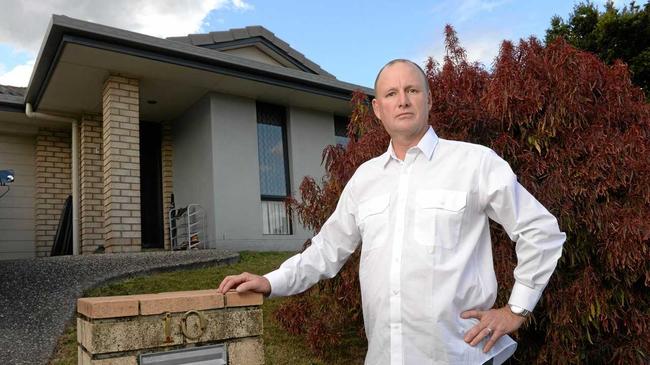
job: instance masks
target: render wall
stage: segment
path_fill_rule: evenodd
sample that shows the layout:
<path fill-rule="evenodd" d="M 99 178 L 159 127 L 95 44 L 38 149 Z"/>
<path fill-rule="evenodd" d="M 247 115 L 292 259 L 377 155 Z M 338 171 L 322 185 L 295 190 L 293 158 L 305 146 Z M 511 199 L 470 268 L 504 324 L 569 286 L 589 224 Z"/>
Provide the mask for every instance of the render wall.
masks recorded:
<path fill-rule="evenodd" d="M 212 150 L 210 104 L 210 98 L 206 96 L 191 107 L 179 118 L 172 123 L 173 167 L 173 189 L 176 208 L 184 207 L 190 204 L 200 204 L 206 211 L 207 217 L 214 217 L 214 195 L 212 169 Z M 215 235 L 214 219 L 207 219 L 207 242 L 213 242 Z"/>
<path fill-rule="evenodd" d="M 174 190 L 177 207 L 193 202 L 201 204 L 206 210 L 208 218 L 209 247 L 234 250 L 298 250 L 313 233 L 304 229 L 294 216 L 292 235 L 262 235 L 262 212 L 260 192 L 257 140 L 257 125 L 256 100 L 214 93 L 204 98 L 173 123 L 174 173 Z M 319 182 L 323 174 L 322 153 L 326 145 L 335 143 L 333 114 L 292 107 L 287 110 L 287 133 L 291 190 L 296 197 L 298 188 L 305 175 L 312 176 Z"/>

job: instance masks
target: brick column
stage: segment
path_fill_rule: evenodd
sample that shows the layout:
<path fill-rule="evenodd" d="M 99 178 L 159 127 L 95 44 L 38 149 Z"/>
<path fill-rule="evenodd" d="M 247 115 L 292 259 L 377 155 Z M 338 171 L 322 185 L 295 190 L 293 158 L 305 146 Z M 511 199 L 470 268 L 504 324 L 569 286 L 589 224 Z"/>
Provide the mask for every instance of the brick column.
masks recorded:
<path fill-rule="evenodd" d="M 80 124 L 80 204 L 81 254 L 91 254 L 104 245 L 103 206 L 103 181 L 102 146 L 102 115 L 83 115 Z"/>
<path fill-rule="evenodd" d="M 168 214 L 171 206 L 171 196 L 173 192 L 173 151 L 171 125 L 171 122 L 163 122 L 162 137 L 162 188 L 163 208 L 164 230 L 164 245 L 165 249 L 170 249 L 169 224 Z"/>
<path fill-rule="evenodd" d="M 49 256 L 66 198 L 71 194 L 71 139 L 70 130 L 60 130 L 45 128 L 40 128 L 36 137 L 35 172 L 35 187 L 36 191 L 35 198 L 35 238 L 36 256 Z"/>
<path fill-rule="evenodd" d="M 139 80 L 119 76 L 111 75 L 104 84 L 103 97 L 103 179 L 104 231 L 105 247 L 107 252 L 126 252 L 141 251 L 140 173 L 139 148 Z"/>

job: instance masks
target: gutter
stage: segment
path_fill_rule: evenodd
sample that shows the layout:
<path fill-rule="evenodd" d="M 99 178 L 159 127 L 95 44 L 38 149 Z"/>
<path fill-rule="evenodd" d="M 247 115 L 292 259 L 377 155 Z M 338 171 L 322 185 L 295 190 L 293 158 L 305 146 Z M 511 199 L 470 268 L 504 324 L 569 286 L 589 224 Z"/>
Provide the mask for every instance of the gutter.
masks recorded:
<path fill-rule="evenodd" d="M 72 201 L 73 199 L 72 209 L 73 255 L 80 255 L 79 227 L 79 209 L 80 205 L 79 180 L 79 157 L 79 135 L 78 131 L 79 121 L 74 118 L 58 116 L 44 113 L 36 112 L 33 111 L 31 103 L 26 103 L 25 109 L 25 113 L 28 118 L 70 123 L 72 127 L 72 138 L 71 155 L 72 167 L 71 171 L 72 191 Z"/>

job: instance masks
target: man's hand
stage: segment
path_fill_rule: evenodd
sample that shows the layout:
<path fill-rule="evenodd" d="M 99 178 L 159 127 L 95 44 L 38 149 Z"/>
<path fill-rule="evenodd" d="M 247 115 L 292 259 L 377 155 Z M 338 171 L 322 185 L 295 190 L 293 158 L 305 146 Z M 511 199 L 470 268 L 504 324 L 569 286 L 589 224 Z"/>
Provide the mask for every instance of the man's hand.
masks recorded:
<path fill-rule="evenodd" d="M 513 314 L 507 305 L 498 309 L 491 309 L 487 311 L 473 310 L 466 311 L 461 314 L 461 318 L 467 319 L 470 318 L 475 318 L 481 321 L 471 328 L 465 335 L 464 340 L 472 346 L 475 346 L 488 336 L 489 339 L 482 350 L 487 353 L 501 336 L 514 332 L 525 322 L 526 318 Z"/>
<path fill-rule="evenodd" d="M 245 272 L 244 273 L 237 275 L 226 276 L 219 286 L 218 292 L 225 293 L 230 289 L 235 288 L 237 292 L 243 292 L 250 291 L 263 294 L 263 295 L 268 296 L 271 291 L 271 286 L 269 281 L 265 277 Z"/>

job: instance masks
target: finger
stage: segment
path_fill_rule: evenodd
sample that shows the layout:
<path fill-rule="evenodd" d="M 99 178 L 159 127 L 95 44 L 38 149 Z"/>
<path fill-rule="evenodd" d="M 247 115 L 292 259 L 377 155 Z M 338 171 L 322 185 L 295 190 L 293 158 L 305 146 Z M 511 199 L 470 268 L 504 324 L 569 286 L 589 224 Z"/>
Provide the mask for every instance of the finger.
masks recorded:
<path fill-rule="evenodd" d="M 470 310 L 462 313 L 461 314 L 461 318 L 466 319 L 472 318 L 481 319 L 484 313 L 484 311 L 476 310 Z"/>
<path fill-rule="evenodd" d="M 246 281 L 246 275 L 245 273 L 237 275 L 225 277 L 227 278 L 222 282 L 222 286 L 220 286 L 220 291 L 221 293 L 225 293 L 232 288 L 237 286 L 241 283 L 245 281 Z"/>
<path fill-rule="evenodd" d="M 230 277 L 231 276 L 226 276 L 221 282 L 218 287 L 218 289 L 217 289 L 219 293 L 223 293 L 223 289 L 225 286 Z"/>
<path fill-rule="evenodd" d="M 236 291 L 239 293 L 248 291 L 252 291 L 256 292 L 259 286 L 259 283 L 255 280 L 250 280 L 245 282 L 244 282 L 237 286 Z"/>
<path fill-rule="evenodd" d="M 234 284 L 233 280 L 235 279 L 235 276 L 230 275 L 225 278 L 224 279 L 221 284 L 219 288 L 220 293 L 224 293 L 229 290 L 229 288 L 233 286 Z"/>
<path fill-rule="evenodd" d="M 487 337 L 491 335 L 491 331 L 487 328 L 489 327 L 485 327 L 479 332 L 477 336 L 474 337 L 470 343 L 471 346 L 475 346 L 482 341 Z"/>
<path fill-rule="evenodd" d="M 491 349 L 499 338 L 503 335 L 503 332 L 497 331 L 495 331 L 490 337 L 485 345 L 482 352 L 486 353 L 491 350 Z"/>
<path fill-rule="evenodd" d="M 481 330 L 486 326 L 480 323 L 479 323 L 475 325 L 466 333 L 466 334 L 464 338 L 465 342 L 470 343 L 481 331 Z"/>

